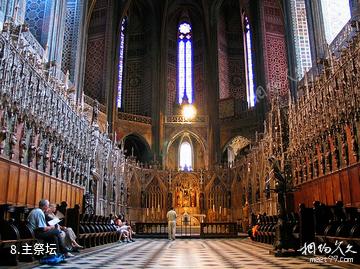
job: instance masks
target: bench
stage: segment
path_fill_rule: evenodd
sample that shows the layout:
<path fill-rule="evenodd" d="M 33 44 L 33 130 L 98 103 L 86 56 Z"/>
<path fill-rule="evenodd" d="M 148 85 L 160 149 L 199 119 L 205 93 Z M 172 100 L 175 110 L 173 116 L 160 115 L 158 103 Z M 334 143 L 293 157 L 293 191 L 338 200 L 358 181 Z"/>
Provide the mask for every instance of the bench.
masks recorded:
<path fill-rule="evenodd" d="M 118 235 L 116 229 L 115 224 L 111 224 L 111 220 L 110 217 L 86 214 L 80 214 L 79 206 L 74 208 L 66 211 L 67 226 L 72 228 L 76 234 L 78 238 L 80 244 L 87 248 L 109 243 L 116 242 L 118 239 Z"/>
<path fill-rule="evenodd" d="M 0 261 L 0 265 L 17 265 L 19 261 L 30 262 L 34 260 L 34 255 L 24 254 L 22 250 L 26 243 L 27 244 L 32 246 L 36 243 L 43 243 L 42 240 L 35 239 L 34 232 L 30 226 L 26 223 L 24 219 L 27 212 L 29 212 L 28 208 L 24 207 L 14 207 L 10 205 L 0 205 L 0 254 L 2 258 Z"/>

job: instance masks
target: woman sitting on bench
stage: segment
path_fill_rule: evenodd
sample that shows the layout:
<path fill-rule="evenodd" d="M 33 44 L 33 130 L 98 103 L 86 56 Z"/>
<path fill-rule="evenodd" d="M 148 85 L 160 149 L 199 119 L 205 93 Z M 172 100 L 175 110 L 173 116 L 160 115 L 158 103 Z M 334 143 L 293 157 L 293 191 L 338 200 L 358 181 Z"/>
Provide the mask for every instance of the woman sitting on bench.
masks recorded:
<path fill-rule="evenodd" d="M 120 235 L 119 241 L 123 240 L 122 239 L 122 237 L 125 241 L 126 242 L 134 242 L 134 240 L 132 238 L 132 232 L 131 227 L 123 223 L 120 218 L 117 218 L 115 221 L 115 223 L 117 231 Z"/>
<path fill-rule="evenodd" d="M 45 215 L 44 213 L 48 211 L 49 207 L 49 201 L 44 199 L 39 201 L 39 208 L 36 208 L 31 211 L 27 219 L 29 224 L 34 231 L 36 238 L 41 239 L 49 243 L 55 244 L 57 249 L 57 253 L 61 253 L 65 255 L 65 257 L 69 257 L 73 256 L 68 251 L 61 239 L 60 231 L 53 225 L 48 226 L 45 219 Z"/>
<path fill-rule="evenodd" d="M 64 244 L 68 249 L 72 251 L 76 251 L 84 248 L 76 242 L 76 238 L 77 238 L 72 228 L 59 225 L 62 235 L 62 239 L 64 243 Z M 48 211 L 46 213 L 46 220 L 49 221 L 54 219 L 58 219 L 60 217 L 55 213 L 57 213 L 56 204 L 50 204 Z"/>

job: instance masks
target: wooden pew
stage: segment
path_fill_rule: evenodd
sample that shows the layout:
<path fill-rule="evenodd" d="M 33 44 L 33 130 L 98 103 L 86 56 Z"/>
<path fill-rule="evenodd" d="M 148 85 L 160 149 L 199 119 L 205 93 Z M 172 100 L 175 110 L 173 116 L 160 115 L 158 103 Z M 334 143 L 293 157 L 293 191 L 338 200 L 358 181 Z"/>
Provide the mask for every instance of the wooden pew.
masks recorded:
<path fill-rule="evenodd" d="M 67 219 L 67 225 L 73 229 L 77 236 L 79 240 L 80 244 L 87 248 L 109 243 L 115 242 L 119 239 L 116 230 L 115 225 L 110 223 L 111 219 L 107 217 L 95 215 L 84 214 L 80 214 L 79 206 L 74 208 L 66 211 Z"/>
<path fill-rule="evenodd" d="M 314 219 L 315 241 L 317 245 L 326 243 L 331 249 L 335 249 L 337 244 L 341 243 L 344 249 L 348 244 L 353 246 L 352 250 L 356 251 L 357 254 L 352 255 L 351 253 L 347 253 L 347 258 L 354 258 L 354 263 L 359 263 L 360 261 L 358 253 L 360 252 L 360 209 L 352 207 L 345 208 L 342 202 L 339 201 L 334 205 L 327 206 L 318 202 L 314 202 Z"/>

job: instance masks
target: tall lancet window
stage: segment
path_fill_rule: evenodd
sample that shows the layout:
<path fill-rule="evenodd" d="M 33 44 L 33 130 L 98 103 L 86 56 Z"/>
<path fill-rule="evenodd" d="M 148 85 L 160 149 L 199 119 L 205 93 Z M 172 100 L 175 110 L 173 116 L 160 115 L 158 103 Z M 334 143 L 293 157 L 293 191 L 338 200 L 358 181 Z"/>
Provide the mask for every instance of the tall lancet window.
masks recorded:
<path fill-rule="evenodd" d="M 324 22 L 325 32 L 326 39 L 328 44 L 330 44 L 350 19 L 351 17 L 349 2 L 348 0 L 321 0 L 322 13 Z"/>
<path fill-rule="evenodd" d="M 118 75 L 118 79 L 117 98 L 117 108 L 121 108 L 122 107 L 122 103 L 123 83 L 124 63 L 124 58 L 125 38 L 126 18 L 125 16 L 122 21 L 121 28 L 120 36 L 119 49 L 119 56 Z"/>
<path fill-rule="evenodd" d="M 290 3 L 291 9 L 292 27 L 294 38 L 296 58 L 296 67 L 297 79 L 300 80 L 304 75 L 306 71 L 312 67 L 311 50 L 310 46 L 308 26 L 307 21 L 307 17 L 305 0 L 291 0 Z"/>
<path fill-rule="evenodd" d="M 250 108 L 254 106 L 256 101 L 255 91 L 254 74 L 252 47 L 252 35 L 249 21 L 247 17 L 246 16 L 244 21 L 245 23 L 245 34 L 246 46 L 246 50 L 247 74 L 247 95 L 248 107 Z"/>
<path fill-rule="evenodd" d="M 180 105 L 184 101 L 189 103 L 193 103 L 193 74 L 192 51 L 192 29 L 190 23 L 186 21 L 182 21 L 178 27 L 178 101 Z"/>
<path fill-rule="evenodd" d="M 179 169 L 183 171 L 191 171 L 192 169 L 192 148 L 191 144 L 187 141 L 185 141 L 181 143 L 179 150 Z"/>

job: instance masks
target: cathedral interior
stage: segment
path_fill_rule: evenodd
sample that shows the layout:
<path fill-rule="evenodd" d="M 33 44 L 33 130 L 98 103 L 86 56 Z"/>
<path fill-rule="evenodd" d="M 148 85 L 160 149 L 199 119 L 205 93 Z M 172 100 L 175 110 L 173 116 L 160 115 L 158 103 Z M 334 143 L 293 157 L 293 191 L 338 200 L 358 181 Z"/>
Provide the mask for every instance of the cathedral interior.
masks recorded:
<path fill-rule="evenodd" d="M 65 219 L 85 248 L 80 256 L 69 259 L 63 268 L 174 268 L 281 268 L 339 268 L 345 265 L 359 268 L 360 228 L 360 0 L 49 0 L 0 0 L 0 253 L 8 258 L 0 264 L 39 266 L 36 256 L 29 261 L 20 253 L 12 255 L 11 249 L 37 240 L 26 225 L 26 216 L 43 199 L 66 206 Z M 125 246 L 116 244 L 111 216 L 126 219 L 135 232 L 136 242 Z M 307 245 L 326 246 L 335 251 L 339 241 L 346 251 L 331 266 L 329 253 L 320 248 L 314 253 L 318 263 L 305 255 Z M 169 243 L 167 213 L 172 207 L 176 213 L 176 241 Z M 281 258 L 291 251 L 299 257 Z"/>

